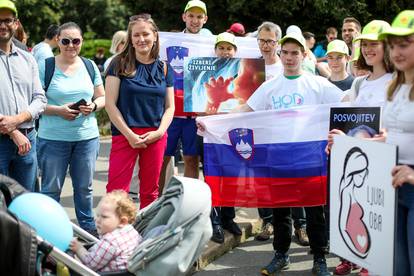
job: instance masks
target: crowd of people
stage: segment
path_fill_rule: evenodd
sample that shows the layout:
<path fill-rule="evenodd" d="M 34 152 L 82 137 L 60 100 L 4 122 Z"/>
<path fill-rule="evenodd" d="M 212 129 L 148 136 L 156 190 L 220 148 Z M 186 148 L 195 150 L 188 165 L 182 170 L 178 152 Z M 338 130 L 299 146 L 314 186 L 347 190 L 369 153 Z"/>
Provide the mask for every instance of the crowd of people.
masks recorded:
<path fill-rule="evenodd" d="M 183 84 L 183 79 L 176 76 L 170 64 L 160 59 L 160 31 L 150 14 L 140 14 L 130 17 L 127 28 L 114 33 L 110 52 L 113 56 L 105 60 L 101 49 L 95 58 L 100 68 L 94 62 L 79 55 L 83 41 L 81 28 L 73 22 L 50 26 L 45 33 L 45 39 L 34 47 L 31 54 L 16 41 L 20 24 L 15 4 L 8 0 L 0 0 L 0 165 L 0 173 L 14 178 L 29 191 L 34 191 L 39 171 L 41 176 L 41 192 L 59 201 L 67 170 L 73 182 L 73 195 L 78 223 L 84 230 L 105 239 L 88 253 L 77 241 L 73 241 L 71 247 L 81 260 L 98 271 L 114 270 L 125 267 L 128 256 L 141 237 L 129 226 L 136 212 L 124 193 L 119 194 L 117 190 L 129 192 L 131 185 L 139 184 L 140 209 L 157 200 L 166 180 L 167 168 L 179 145 L 183 148 L 184 176 L 198 179 L 203 153 L 202 140 L 197 134 L 196 116 L 213 115 L 214 109 L 201 114 L 183 112 L 183 95 L 177 92 Z M 242 23 L 233 23 L 227 31 L 217 35 L 214 50 L 218 58 L 233 58 L 238 49 L 235 37 L 252 36 L 257 38 L 257 45 L 265 64 L 266 80 L 245 103 L 235 108 L 232 112 L 248 112 L 287 109 L 299 105 L 350 102 L 358 106 L 378 106 L 383 108 L 383 129 L 380 134 L 368 139 L 398 145 L 398 165 L 392 171 L 393 185 L 398 191 L 396 255 L 396 275 L 414 275 L 414 151 L 412 146 L 414 136 L 414 11 L 406 10 L 398 14 L 391 25 L 383 20 L 373 20 L 362 27 L 359 21 L 352 17 L 345 17 L 341 28 L 342 40 L 337 38 L 338 32 L 334 26 L 326 29 L 326 39 L 315 46 L 315 34 L 303 31 L 296 25 L 289 26 L 283 37 L 280 26 L 270 21 L 263 22 L 254 32 L 247 33 Z M 289 267 L 290 261 L 288 253 L 292 239 L 292 217 L 296 236 L 302 245 L 310 245 L 314 259 L 312 273 L 322 276 L 330 275 L 324 258 L 328 251 L 327 209 L 323 206 L 293 208 L 257 209 L 264 226 L 256 240 L 268 240 L 273 235 L 274 258 L 260 270 L 263 275 L 274 275 Z M 111 121 L 112 145 L 109 161 L 107 194 L 98 206 L 98 218 L 94 220 L 92 181 L 99 149 L 99 132 L 95 113 L 105 107 Z M 190 0 L 185 7 L 181 19 L 185 25 L 183 33 L 208 36 L 213 34 L 203 26 L 208 20 L 206 4 L 199 0 Z M 234 207 L 216 207 L 212 209 L 213 242 L 224 243 L 224 228 L 235 235 L 242 235 L 239 226 L 234 222 L 235 214 Z M 333 273 L 337 275 L 346 275 L 358 267 L 343 258 Z M 288 96 L 294 92 L 302 99 L 285 104 L 272 100 L 276 97 Z M 96 261 L 93 256 L 102 250 L 111 252 L 112 261 Z M 335 135 L 346 135 L 335 128 L 327 135 L 329 152 Z M 205 88 L 227 87 L 228 83 L 213 80 Z M 134 240 L 133 246 L 126 246 L 122 231 L 128 232 L 128 240 Z M 116 204 L 124 204 L 127 215 L 118 211 Z M 361 267 L 359 275 L 369 275 L 369 271 Z M 112 219 L 107 227 L 104 221 L 108 216 Z M 105 86 L 100 73 L 104 70 Z M 58 48 L 58 55 L 53 54 L 53 48 Z"/>

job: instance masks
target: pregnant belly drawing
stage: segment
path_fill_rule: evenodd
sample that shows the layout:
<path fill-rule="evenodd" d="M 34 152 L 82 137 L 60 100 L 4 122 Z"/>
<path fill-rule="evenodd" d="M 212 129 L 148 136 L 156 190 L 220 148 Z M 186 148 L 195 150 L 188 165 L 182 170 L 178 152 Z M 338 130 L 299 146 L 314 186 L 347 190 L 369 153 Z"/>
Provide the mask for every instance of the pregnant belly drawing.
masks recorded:
<path fill-rule="evenodd" d="M 363 254 L 367 253 L 369 246 L 369 241 L 370 243 L 368 232 L 366 226 L 362 220 L 363 216 L 363 211 L 361 207 L 358 203 L 352 203 L 347 221 L 345 230 L 351 239 L 352 242 L 357 251 Z"/>

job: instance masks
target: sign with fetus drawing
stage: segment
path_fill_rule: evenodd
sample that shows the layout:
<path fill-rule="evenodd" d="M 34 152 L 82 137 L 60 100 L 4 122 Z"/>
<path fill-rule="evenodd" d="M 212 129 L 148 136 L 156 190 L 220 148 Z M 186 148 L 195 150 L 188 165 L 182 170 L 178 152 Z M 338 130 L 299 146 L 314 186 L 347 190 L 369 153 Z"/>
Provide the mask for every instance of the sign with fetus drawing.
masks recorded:
<path fill-rule="evenodd" d="M 395 191 L 392 185 L 391 171 L 397 161 L 397 147 L 392 145 L 339 135 L 334 138 L 334 144 L 331 151 L 330 174 L 330 250 L 339 256 L 369 270 L 370 275 L 393 275 L 395 216 L 396 206 Z"/>
<path fill-rule="evenodd" d="M 244 104 L 255 91 L 265 80 L 265 68 L 264 59 L 232 58 L 193 57 L 189 58 L 184 58 L 184 112 L 207 112 L 211 114 L 219 112 L 228 112 L 240 104 Z"/>

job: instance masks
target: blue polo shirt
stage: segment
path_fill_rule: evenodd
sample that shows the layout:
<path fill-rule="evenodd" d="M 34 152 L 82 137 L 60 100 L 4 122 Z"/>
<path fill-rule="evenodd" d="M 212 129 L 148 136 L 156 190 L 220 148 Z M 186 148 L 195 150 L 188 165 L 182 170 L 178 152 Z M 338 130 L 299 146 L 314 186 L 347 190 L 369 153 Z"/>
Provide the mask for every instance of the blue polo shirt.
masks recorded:
<path fill-rule="evenodd" d="M 165 108 L 166 87 L 173 87 L 173 70 L 171 66 L 167 64 L 167 75 L 164 74 L 164 63 L 158 59 L 150 64 L 142 64 L 136 60 L 136 74 L 132 77 L 117 76 L 117 74 L 114 70 L 116 62 L 112 62 L 108 70 L 108 75 L 119 77 L 121 81 L 120 84 L 117 105 L 128 127 L 132 128 L 159 127 Z M 120 135 L 120 133 L 112 123 L 112 135 Z"/>

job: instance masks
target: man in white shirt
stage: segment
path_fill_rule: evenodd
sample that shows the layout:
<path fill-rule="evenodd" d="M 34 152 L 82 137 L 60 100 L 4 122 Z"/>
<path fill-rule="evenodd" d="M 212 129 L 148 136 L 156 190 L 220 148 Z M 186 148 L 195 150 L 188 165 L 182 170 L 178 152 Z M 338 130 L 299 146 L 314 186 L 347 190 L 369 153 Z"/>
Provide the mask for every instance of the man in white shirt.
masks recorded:
<path fill-rule="evenodd" d="M 257 30 L 257 40 L 258 44 L 262 57 L 265 61 L 265 68 L 266 80 L 269 80 L 283 73 L 283 67 L 279 57 L 277 54 L 278 42 L 282 36 L 282 31 L 280 27 L 275 23 L 266 21 L 259 26 Z M 272 216 L 272 208 L 258 208 L 259 215 L 263 222 L 262 229 L 258 235 L 256 236 L 256 240 L 263 241 L 268 240 L 273 233 Z"/>

